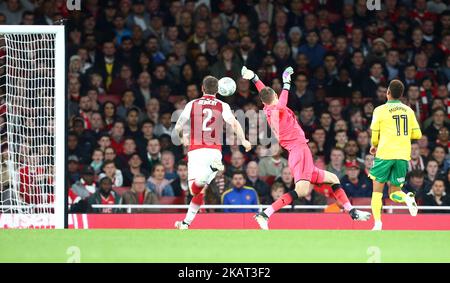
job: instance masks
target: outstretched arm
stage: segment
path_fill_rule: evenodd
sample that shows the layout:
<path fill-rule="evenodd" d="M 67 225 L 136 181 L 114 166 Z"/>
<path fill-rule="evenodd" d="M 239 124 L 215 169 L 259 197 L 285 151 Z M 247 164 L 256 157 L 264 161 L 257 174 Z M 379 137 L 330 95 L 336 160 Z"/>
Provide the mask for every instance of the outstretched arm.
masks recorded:
<path fill-rule="evenodd" d="M 264 83 L 260 80 L 258 76 L 251 70 L 244 66 L 243 66 L 241 70 L 241 74 L 244 79 L 251 80 L 255 85 L 259 93 L 265 86 Z"/>
<path fill-rule="evenodd" d="M 282 75 L 283 85 L 283 89 L 279 97 L 279 100 L 278 105 L 283 107 L 287 106 L 289 91 L 290 90 L 291 76 L 293 73 L 293 68 L 291 67 L 287 67 L 289 68 L 286 68 Z"/>

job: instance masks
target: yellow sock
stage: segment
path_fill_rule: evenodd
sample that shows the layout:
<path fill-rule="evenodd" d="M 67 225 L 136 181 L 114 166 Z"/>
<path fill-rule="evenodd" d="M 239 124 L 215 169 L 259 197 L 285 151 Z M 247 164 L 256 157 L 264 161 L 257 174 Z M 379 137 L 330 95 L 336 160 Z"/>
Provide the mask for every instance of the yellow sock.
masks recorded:
<path fill-rule="evenodd" d="M 382 201 L 383 193 L 375 192 L 373 192 L 372 195 L 371 205 L 372 209 L 372 214 L 374 218 L 375 221 L 381 221 L 381 217 Z"/>
<path fill-rule="evenodd" d="M 403 203 L 406 196 L 406 195 L 403 191 L 399 190 L 401 191 L 396 191 L 390 194 L 390 199 L 395 202 L 399 203 Z"/>

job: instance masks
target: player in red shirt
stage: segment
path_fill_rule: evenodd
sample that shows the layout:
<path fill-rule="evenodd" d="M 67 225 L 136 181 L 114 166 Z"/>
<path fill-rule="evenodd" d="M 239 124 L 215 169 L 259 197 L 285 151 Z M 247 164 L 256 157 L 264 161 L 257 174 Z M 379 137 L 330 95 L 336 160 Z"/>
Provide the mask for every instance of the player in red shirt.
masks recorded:
<path fill-rule="evenodd" d="M 256 215 L 255 219 L 263 230 L 268 230 L 268 220 L 271 215 L 283 207 L 290 204 L 297 198 L 307 196 L 310 192 L 310 184 L 330 184 L 334 192 L 336 199 L 342 203 L 345 210 L 349 213 L 353 220 L 367 221 L 370 217 L 370 213 L 357 210 L 351 205 L 341 185 L 338 177 L 332 173 L 318 168 L 314 165 L 312 155 L 307 143 L 304 132 L 300 126 L 293 111 L 287 107 L 288 95 L 293 69 L 289 66 L 283 73 L 283 89 L 279 98 L 276 94 L 273 89 L 264 85 L 255 73 L 244 66 L 242 69 L 242 75 L 244 79 L 248 79 L 254 82 L 264 106 L 264 111 L 268 122 L 272 130 L 278 139 L 281 146 L 289 152 L 288 165 L 294 178 L 295 184 L 295 190 L 285 194 L 264 211 Z"/>
<path fill-rule="evenodd" d="M 179 229 L 188 229 L 203 202 L 204 194 L 207 186 L 215 177 L 218 171 L 222 171 L 224 167 L 222 163 L 222 145 L 224 122 L 230 125 L 236 134 L 238 139 L 248 152 L 251 148 L 250 142 L 246 140 L 242 127 L 233 114 L 229 105 L 215 97 L 218 90 L 218 79 L 212 76 L 208 76 L 203 79 L 202 88 L 203 96 L 188 103 L 180 115 L 174 129 L 174 132 L 184 145 L 189 145 L 188 160 L 188 176 L 189 188 L 193 196 L 186 217 L 183 221 L 177 221 L 174 226 Z M 183 128 L 188 121 L 190 121 L 188 128 L 189 134 L 183 134 Z"/>

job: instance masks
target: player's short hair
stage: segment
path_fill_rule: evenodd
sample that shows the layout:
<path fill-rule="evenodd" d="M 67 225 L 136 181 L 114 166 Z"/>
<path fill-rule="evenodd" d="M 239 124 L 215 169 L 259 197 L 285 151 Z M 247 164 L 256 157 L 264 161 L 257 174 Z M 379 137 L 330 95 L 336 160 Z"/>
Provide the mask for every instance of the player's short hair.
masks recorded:
<path fill-rule="evenodd" d="M 211 94 L 213 95 L 217 93 L 218 91 L 218 79 L 212 76 L 206 76 L 203 80 L 202 84 L 204 92 L 207 94 Z"/>
<path fill-rule="evenodd" d="M 389 89 L 391 96 L 395 99 L 399 99 L 403 94 L 405 88 L 403 83 L 399 80 L 392 80 L 389 85 Z"/>
<path fill-rule="evenodd" d="M 260 92 L 259 94 L 262 102 L 266 104 L 270 104 L 273 100 L 275 95 L 275 92 L 272 88 L 268 87 L 264 87 Z"/>

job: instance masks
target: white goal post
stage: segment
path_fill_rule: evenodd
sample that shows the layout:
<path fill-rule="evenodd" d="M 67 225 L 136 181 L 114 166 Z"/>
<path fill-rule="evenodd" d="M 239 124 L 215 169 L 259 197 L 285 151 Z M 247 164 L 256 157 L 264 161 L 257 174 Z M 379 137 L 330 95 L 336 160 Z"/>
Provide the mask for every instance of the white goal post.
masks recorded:
<path fill-rule="evenodd" d="M 45 26 L 13 25 L 0 25 L 0 159 L 1 163 L 0 182 L 0 228 L 64 228 L 65 222 L 65 125 L 66 121 L 65 62 L 65 30 L 63 25 Z"/>

